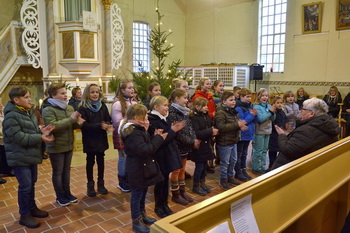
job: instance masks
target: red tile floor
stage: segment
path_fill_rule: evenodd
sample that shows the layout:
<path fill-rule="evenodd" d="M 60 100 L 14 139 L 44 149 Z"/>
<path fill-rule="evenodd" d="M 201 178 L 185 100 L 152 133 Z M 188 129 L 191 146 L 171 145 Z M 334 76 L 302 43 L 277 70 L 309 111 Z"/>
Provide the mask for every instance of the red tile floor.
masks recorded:
<path fill-rule="evenodd" d="M 18 184 L 15 177 L 6 177 L 7 183 L 0 185 L 0 233 L 7 232 L 85 232 L 131 232 L 131 221 L 129 199 L 130 201 L 130 193 L 124 193 L 117 189 L 117 158 L 106 160 L 105 180 L 106 186 L 110 193 L 106 195 L 98 195 L 92 198 L 86 196 L 86 179 L 85 166 L 81 165 L 71 169 L 71 190 L 73 194 L 79 198 L 79 202 L 65 207 L 59 206 L 55 201 L 53 186 L 51 182 L 51 167 L 49 159 L 43 161 L 43 164 L 39 165 L 38 181 L 36 184 L 36 199 L 38 207 L 48 211 L 50 216 L 43 219 L 39 219 L 41 226 L 35 229 L 26 228 L 18 224 L 19 215 L 17 201 L 17 188 Z M 219 175 L 219 171 L 217 167 L 215 174 L 208 174 L 207 182 L 212 191 L 209 195 L 203 197 L 191 192 L 192 182 L 189 178 L 187 181 L 187 188 L 189 193 L 194 199 L 193 205 L 202 201 L 223 191 L 218 185 Z M 150 188 L 147 197 L 146 203 L 147 213 L 152 216 L 157 217 L 153 211 L 154 205 L 153 188 Z M 169 200 L 169 205 L 175 213 L 187 207 L 173 203 Z M 194 164 L 189 160 L 187 170 L 193 173 Z"/>

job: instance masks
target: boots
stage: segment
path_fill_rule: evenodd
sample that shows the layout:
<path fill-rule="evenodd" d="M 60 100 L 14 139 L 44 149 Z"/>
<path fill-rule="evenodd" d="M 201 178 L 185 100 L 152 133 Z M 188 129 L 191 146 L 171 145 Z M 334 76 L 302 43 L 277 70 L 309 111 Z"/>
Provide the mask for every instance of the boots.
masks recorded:
<path fill-rule="evenodd" d="M 130 192 L 131 190 L 129 184 L 127 182 L 127 177 L 125 176 L 119 176 L 118 174 L 119 184 L 117 187 L 118 188 L 123 192 Z"/>
<path fill-rule="evenodd" d="M 105 188 L 104 184 L 104 180 L 98 180 L 97 185 L 98 186 L 97 189 L 100 194 L 104 195 L 108 194 L 108 190 Z"/>
<path fill-rule="evenodd" d="M 167 212 L 166 214 L 164 207 L 163 209 L 163 206 L 155 206 L 155 210 L 154 211 L 157 215 L 158 217 L 163 218 L 167 216 Z"/>
<path fill-rule="evenodd" d="M 32 217 L 43 218 L 45 218 L 49 216 L 48 212 L 43 210 L 40 210 L 40 209 L 36 207 L 30 210 L 30 212 Z"/>
<path fill-rule="evenodd" d="M 245 168 L 242 169 L 242 173 L 248 180 L 249 178 L 249 180 L 253 178 L 247 173 L 247 169 Z"/>
<path fill-rule="evenodd" d="M 196 193 L 200 195 L 205 196 L 207 193 L 200 185 L 199 183 L 193 183 L 193 189 L 192 189 L 194 193 Z"/>
<path fill-rule="evenodd" d="M 220 181 L 220 186 L 223 188 L 221 189 L 228 190 L 231 188 L 228 183 L 228 180 L 224 178 L 221 178 Z"/>
<path fill-rule="evenodd" d="M 179 189 L 181 197 L 189 202 L 193 202 L 193 199 L 187 195 L 185 188 L 185 185 L 181 185 L 178 187 L 180 187 Z"/>
<path fill-rule="evenodd" d="M 142 211 L 141 213 L 143 220 L 143 221 L 146 225 L 150 225 L 157 221 L 157 219 L 153 218 L 152 218 L 148 216 L 147 215 L 145 211 Z"/>
<path fill-rule="evenodd" d="M 167 215 L 169 215 L 173 214 L 173 211 L 169 208 L 168 204 L 165 204 L 163 207 L 164 210 Z"/>
<path fill-rule="evenodd" d="M 203 179 L 200 181 L 200 185 L 203 190 L 208 193 L 212 192 L 211 191 L 211 189 L 210 188 L 206 186 L 205 181 L 205 179 Z"/>
<path fill-rule="evenodd" d="M 95 182 L 93 181 L 88 181 L 87 186 L 87 196 L 90 197 L 94 197 L 96 196 L 96 192 L 94 188 L 94 186 Z"/>
<path fill-rule="evenodd" d="M 150 231 L 150 229 L 144 224 L 142 215 L 141 215 L 135 219 L 133 219 L 132 224 L 132 229 L 134 232 L 141 233 L 149 233 Z"/>
<path fill-rule="evenodd" d="M 183 205 L 187 205 L 189 202 L 180 195 L 180 191 L 179 189 L 177 190 L 172 190 L 172 201 L 179 204 Z"/>
<path fill-rule="evenodd" d="M 22 225 L 23 225 L 29 228 L 36 228 L 40 226 L 40 222 L 35 219 L 34 217 L 29 214 L 30 215 L 23 216 L 25 215 L 21 215 L 20 217 L 19 224 Z"/>
<path fill-rule="evenodd" d="M 239 180 L 244 182 L 249 180 L 243 173 L 241 169 L 237 169 L 236 171 L 235 178 Z"/>
<path fill-rule="evenodd" d="M 237 186 L 241 184 L 236 180 L 235 181 L 234 177 L 228 177 L 228 184 L 229 184 L 233 186 Z"/>

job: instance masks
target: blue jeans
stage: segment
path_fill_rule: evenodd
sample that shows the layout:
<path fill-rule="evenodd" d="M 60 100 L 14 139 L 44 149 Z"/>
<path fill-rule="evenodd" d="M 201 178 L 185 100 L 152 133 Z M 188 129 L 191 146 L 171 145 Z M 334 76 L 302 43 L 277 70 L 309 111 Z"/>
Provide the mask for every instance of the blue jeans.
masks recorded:
<path fill-rule="evenodd" d="M 240 170 L 246 168 L 246 162 L 248 150 L 249 145 L 250 141 L 239 141 L 237 144 L 237 161 L 235 166 L 235 170 L 236 172 L 240 172 Z"/>
<path fill-rule="evenodd" d="M 18 199 L 19 211 L 20 215 L 21 215 L 25 216 L 30 214 L 30 210 L 37 207 L 35 203 L 35 184 L 37 180 L 38 172 L 38 170 L 37 165 L 33 165 L 24 167 L 17 166 L 19 167 L 13 167 L 16 178 L 19 184 L 18 189 Z"/>
<path fill-rule="evenodd" d="M 139 217 L 144 210 L 145 212 L 145 202 L 146 196 L 148 189 L 148 187 L 144 189 L 131 189 L 131 197 L 130 201 L 131 211 L 131 216 L 133 220 Z"/>
<path fill-rule="evenodd" d="M 253 144 L 252 163 L 252 170 L 260 172 L 261 171 L 265 171 L 266 163 L 266 157 L 269 143 L 270 135 L 255 135 L 255 143 Z"/>
<path fill-rule="evenodd" d="M 218 146 L 220 153 L 220 178 L 222 179 L 226 179 L 229 177 L 234 177 L 235 173 L 234 169 L 236 161 L 237 161 L 237 144 L 231 144 L 233 145 L 223 146 L 218 145 Z"/>
<path fill-rule="evenodd" d="M 194 183 L 198 183 L 202 180 L 205 179 L 206 175 L 206 169 L 207 161 L 203 161 L 205 162 L 195 162 L 195 167 L 193 181 Z"/>
<path fill-rule="evenodd" d="M 126 176 L 126 155 L 124 151 L 125 150 L 118 150 L 118 175 L 120 176 L 124 176 L 122 177 Z"/>
<path fill-rule="evenodd" d="M 71 151 L 67 151 L 69 152 L 57 153 L 51 153 L 49 154 L 52 168 L 52 180 L 55 192 L 57 193 L 61 193 L 70 191 L 70 173 L 72 157 L 73 152 Z"/>

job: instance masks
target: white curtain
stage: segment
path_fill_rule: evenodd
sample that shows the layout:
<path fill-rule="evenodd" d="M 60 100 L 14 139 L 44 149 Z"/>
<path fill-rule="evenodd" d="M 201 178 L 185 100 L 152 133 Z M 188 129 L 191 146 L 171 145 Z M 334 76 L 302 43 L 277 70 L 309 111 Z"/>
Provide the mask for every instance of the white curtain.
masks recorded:
<path fill-rule="evenodd" d="M 65 21 L 77 21 L 80 19 L 80 15 L 82 12 L 83 11 L 91 11 L 91 0 L 64 0 L 65 17 Z"/>

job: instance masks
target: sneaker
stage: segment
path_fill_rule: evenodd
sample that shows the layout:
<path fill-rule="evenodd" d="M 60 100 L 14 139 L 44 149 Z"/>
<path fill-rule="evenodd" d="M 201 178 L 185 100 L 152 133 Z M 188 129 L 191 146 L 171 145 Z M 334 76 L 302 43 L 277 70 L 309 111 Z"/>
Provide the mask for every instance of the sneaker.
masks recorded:
<path fill-rule="evenodd" d="M 223 188 L 225 190 L 229 190 L 231 188 L 228 183 L 227 179 L 221 179 L 219 184 L 221 188 Z"/>
<path fill-rule="evenodd" d="M 65 196 L 67 200 L 71 203 L 76 203 L 78 201 L 78 197 L 77 199 L 76 197 L 72 195 L 70 191 L 69 191 L 65 193 Z"/>
<path fill-rule="evenodd" d="M 228 184 L 235 186 L 241 185 L 240 184 L 240 183 L 232 177 L 228 177 L 228 182 L 227 180 Z"/>
<path fill-rule="evenodd" d="M 23 216 L 25 215 L 21 215 L 19 222 L 20 225 L 23 225 L 29 228 L 36 228 L 40 226 L 40 222 L 35 219 L 34 217 L 29 214 L 30 215 Z"/>
<path fill-rule="evenodd" d="M 242 168 L 242 173 L 246 178 L 250 180 L 251 179 L 253 178 L 247 173 L 247 169 L 245 167 L 243 170 Z"/>
<path fill-rule="evenodd" d="M 58 194 L 56 200 L 57 203 L 61 206 L 67 206 L 71 203 L 70 202 L 66 197 L 64 194 Z"/>
<path fill-rule="evenodd" d="M 0 184 L 3 184 L 7 182 L 6 180 L 0 177 Z"/>
<path fill-rule="evenodd" d="M 244 173 L 237 173 L 235 177 L 236 178 L 241 181 L 244 181 L 242 182 L 248 181 L 248 178 L 247 177 L 242 174 Z"/>
<path fill-rule="evenodd" d="M 252 173 L 258 175 L 262 175 L 266 173 L 266 171 L 264 170 L 252 170 Z"/>
<path fill-rule="evenodd" d="M 131 190 L 128 184 L 129 183 L 119 183 L 117 187 L 119 189 L 123 192 L 130 192 Z"/>
<path fill-rule="evenodd" d="M 34 217 L 41 218 L 45 218 L 49 216 L 48 212 L 43 210 L 41 210 L 36 207 L 36 208 L 30 210 L 31 216 Z"/>

